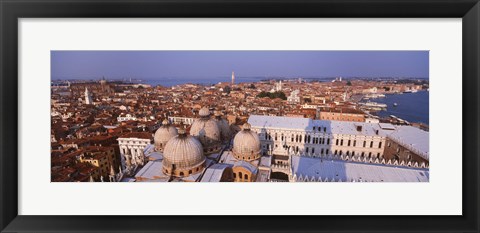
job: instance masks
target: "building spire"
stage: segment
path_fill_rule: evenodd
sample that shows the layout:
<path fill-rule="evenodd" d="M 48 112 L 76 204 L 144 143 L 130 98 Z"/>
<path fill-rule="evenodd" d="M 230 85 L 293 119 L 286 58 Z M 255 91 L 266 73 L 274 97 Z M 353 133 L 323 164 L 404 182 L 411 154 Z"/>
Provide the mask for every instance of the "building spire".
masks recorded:
<path fill-rule="evenodd" d="M 113 166 L 114 165 L 110 165 L 110 176 L 115 176 L 115 172 Z"/>
<path fill-rule="evenodd" d="M 85 89 L 85 104 L 89 105 L 93 103 L 92 98 L 89 92 L 87 86 Z"/>
<path fill-rule="evenodd" d="M 233 70 L 232 73 L 231 80 L 233 86 L 235 83 L 235 75 Z"/>

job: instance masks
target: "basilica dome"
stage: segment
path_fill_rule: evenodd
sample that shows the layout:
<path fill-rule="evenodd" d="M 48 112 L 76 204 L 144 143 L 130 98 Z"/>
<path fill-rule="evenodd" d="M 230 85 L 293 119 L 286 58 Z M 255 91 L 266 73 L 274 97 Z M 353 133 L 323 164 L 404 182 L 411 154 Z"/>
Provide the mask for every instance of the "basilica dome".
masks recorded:
<path fill-rule="evenodd" d="M 215 121 L 216 121 L 220 131 L 221 140 L 225 142 L 229 140 L 230 140 L 231 134 L 230 126 L 226 119 L 222 118 L 222 114 L 220 112 L 216 112 L 215 115 Z"/>
<path fill-rule="evenodd" d="M 185 129 L 180 129 L 178 132 L 179 134 L 168 141 L 164 149 L 162 165 L 163 165 L 163 172 L 168 175 L 172 174 L 176 176 L 186 176 L 200 172 L 201 172 L 205 165 L 206 158 L 203 153 L 203 149 L 201 144 L 196 138 L 186 134 Z"/>
<path fill-rule="evenodd" d="M 220 130 L 215 120 L 210 118 L 210 114 L 208 108 L 202 108 L 199 112 L 200 118 L 195 120 L 192 125 L 190 130 L 190 134 L 200 140 L 203 146 L 204 152 L 208 154 L 220 151 Z"/>
<path fill-rule="evenodd" d="M 251 131 L 251 127 L 249 123 L 245 123 L 242 130 L 236 134 L 234 138 L 233 145 L 233 153 L 235 158 L 239 160 L 250 161 L 258 159 L 260 155 L 261 148 L 260 139 L 257 133 Z"/>
<path fill-rule="evenodd" d="M 158 151 L 163 151 L 164 148 L 167 142 L 172 138 L 178 135 L 177 129 L 173 125 L 172 126 L 166 118 L 162 123 L 162 125 L 155 133 L 154 138 L 155 150 Z"/>
<path fill-rule="evenodd" d="M 200 109 L 199 112 L 199 116 L 202 117 L 208 117 L 210 114 L 209 108 L 208 110 L 206 107 L 204 107 Z"/>

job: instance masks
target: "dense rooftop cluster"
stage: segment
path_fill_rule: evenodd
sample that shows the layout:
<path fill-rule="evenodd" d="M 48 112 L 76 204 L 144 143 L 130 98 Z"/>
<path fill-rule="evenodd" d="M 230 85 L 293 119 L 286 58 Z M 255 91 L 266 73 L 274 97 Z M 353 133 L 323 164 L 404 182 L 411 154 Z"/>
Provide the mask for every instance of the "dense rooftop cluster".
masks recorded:
<path fill-rule="evenodd" d="M 252 115 L 278 116 L 317 119 L 335 122 L 329 126 L 333 130 L 342 130 L 341 121 L 348 122 L 410 124 L 428 130 L 428 126 L 406 122 L 398 122 L 398 119 L 382 119 L 375 116 L 375 106 L 367 106 L 359 102 L 363 97 L 427 89 L 428 85 L 418 83 L 414 81 L 398 82 L 391 80 L 381 81 L 356 79 L 345 81 L 338 78 L 330 82 L 307 81 L 296 79 L 279 81 L 270 80 L 248 83 L 223 82 L 212 85 L 184 84 L 171 87 L 115 82 L 105 80 L 86 82 L 66 82 L 62 85 L 52 85 L 51 94 L 51 159 L 52 181 L 118 181 L 118 174 L 125 174 L 125 165 L 122 159 L 122 149 L 118 139 L 133 138 L 140 140 L 132 143 L 153 144 L 150 152 L 142 151 L 147 154 L 153 152 L 158 154 L 148 158 L 153 161 L 163 157 L 163 150 L 170 150 L 166 144 L 171 138 L 180 137 L 178 129 L 182 129 L 181 133 L 191 135 L 202 144 L 202 156 L 211 156 L 204 166 L 214 165 L 215 171 L 209 170 L 208 175 L 221 174 L 228 168 L 218 163 L 221 159 L 226 160 L 245 157 L 242 153 L 251 145 L 244 143 L 247 139 L 260 146 L 257 134 L 251 136 L 249 124 L 244 125 Z M 238 166 L 248 170 L 252 160 L 259 160 L 251 165 L 259 169 L 265 151 L 255 151 L 251 158 L 240 159 L 235 162 Z M 401 145 L 405 130 L 398 132 L 392 140 Z M 238 138 L 244 138 L 235 145 L 229 143 L 242 128 Z M 144 161 L 139 168 L 157 166 Z M 227 149 L 232 149 L 229 156 L 221 153 Z M 263 172 L 254 169 L 259 178 Z M 429 153 L 422 148 L 420 154 Z M 176 143 L 187 143 L 182 139 Z M 187 142 L 194 146 L 198 142 Z M 290 126 L 298 129 L 299 124 Z"/>

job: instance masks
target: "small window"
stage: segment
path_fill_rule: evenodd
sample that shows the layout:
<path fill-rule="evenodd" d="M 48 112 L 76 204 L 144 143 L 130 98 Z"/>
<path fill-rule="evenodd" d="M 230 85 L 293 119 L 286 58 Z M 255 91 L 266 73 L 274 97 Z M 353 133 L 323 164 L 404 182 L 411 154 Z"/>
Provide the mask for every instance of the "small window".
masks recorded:
<path fill-rule="evenodd" d="M 182 172 L 180 172 L 180 176 L 184 176 L 184 173 Z"/>
<path fill-rule="evenodd" d="M 246 180 L 248 180 L 248 175 L 246 173 L 244 176 L 245 181 Z"/>

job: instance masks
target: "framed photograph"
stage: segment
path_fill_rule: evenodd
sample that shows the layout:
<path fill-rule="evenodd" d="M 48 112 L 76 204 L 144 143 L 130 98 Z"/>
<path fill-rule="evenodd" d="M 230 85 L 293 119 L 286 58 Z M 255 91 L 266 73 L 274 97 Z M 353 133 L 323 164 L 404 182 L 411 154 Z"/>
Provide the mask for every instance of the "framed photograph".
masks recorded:
<path fill-rule="evenodd" d="M 410 232 L 479 232 L 478 160 L 479 38 L 480 7 L 477 0 L 454 1 L 436 0 L 396 1 L 229 1 L 100 1 L 79 0 L 39 1 L 1 1 L 1 39 L 0 182 L 0 232 L 141 232 L 232 231 L 364 232 L 383 231 Z"/>

